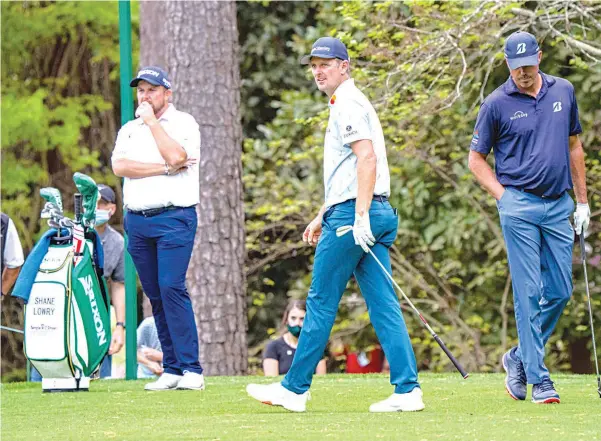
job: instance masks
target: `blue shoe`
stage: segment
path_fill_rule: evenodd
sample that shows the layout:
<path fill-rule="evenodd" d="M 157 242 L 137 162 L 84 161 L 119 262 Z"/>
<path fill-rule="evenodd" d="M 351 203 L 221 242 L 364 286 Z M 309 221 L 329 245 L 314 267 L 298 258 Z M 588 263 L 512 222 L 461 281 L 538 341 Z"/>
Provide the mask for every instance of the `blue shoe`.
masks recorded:
<path fill-rule="evenodd" d="M 539 404 L 560 403 L 560 398 L 554 387 L 553 382 L 549 378 L 545 378 L 541 383 L 535 384 L 533 385 L 532 394 L 532 402 Z"/>
<path fill-rule="evenodd" d="M 505 383 L 506 389 L 510 396 L 515 400 L 525 400 L 527 393 L 527 380 L 522 361 L 515 357 L 515 348 L 513 348 L 503 355 L 502 361 L 503 367 L 507 374 L 505 378 Z"/>

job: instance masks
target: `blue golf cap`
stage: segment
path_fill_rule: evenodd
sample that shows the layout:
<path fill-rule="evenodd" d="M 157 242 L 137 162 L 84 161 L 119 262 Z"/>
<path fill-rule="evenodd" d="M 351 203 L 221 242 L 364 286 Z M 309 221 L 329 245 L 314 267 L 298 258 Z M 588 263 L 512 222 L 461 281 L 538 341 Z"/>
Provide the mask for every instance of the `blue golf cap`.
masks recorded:
<path fill-rule="evenodd" d="M 335 58 L 343 60 L 349 60 L 348 52 L 345 45 L 339 39 L 332 37 L 321 37 L 314 43 L 310 54 L 304 56 L 300 59 L 300 63 L 303 65 L 309 64 L 312 57 L 327 58 L 331 59 Z"/>
<path fill-rule="evenodd" d="M 101 199 L 109 203 L 115 204 L 116 202 L 116 197 L 114 192 L 111 187 L 108 186 L 104 184 L 98 184 L 98 186 L 97 186 Z"/>
<path fill-rule="evenodd" d="M 504 52 L 510 69 L 516 69 L 525 66 L 534 66 L 539 64 L 538 58 L 539 46 L 534 36 L 528 32 L 518 31 L 509 36 L 506 40 Z"/>
<path fill-rule="evenodd" d="M 162 86 L 167 89 L 171 89 L 171 84 L 168 78 L 167 74 L 162 68 L 155 66 L 150 66 L 142 68 L 138 73 L 136 77 L 130 81 L 130 87 L 137 87 L 138 83 L 142 80 L 154 85 L 158 86 Z"/>

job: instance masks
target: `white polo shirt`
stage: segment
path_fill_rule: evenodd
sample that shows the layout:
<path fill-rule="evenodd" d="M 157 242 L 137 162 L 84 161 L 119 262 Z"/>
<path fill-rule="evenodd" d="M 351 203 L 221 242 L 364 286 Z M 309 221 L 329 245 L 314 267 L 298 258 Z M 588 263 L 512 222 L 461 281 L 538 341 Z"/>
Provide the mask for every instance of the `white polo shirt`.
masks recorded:
<path fill-rule="evenodd" d="M 169 206 L 175 206 L 188 207 L 199 203 L 199 167 L 198 162 L 185 171 L 172 176 L 163 175 L 141 178 L 124 178 L 124 205 L 127 209 L 136 211 Z M 143 122 L 142 118 L 138 118 L 125 124 L 119 131 L 112 157 L 113 162 L 119 159 L 127 159 L 144 163 L 165 163 L 149 127 Z M 171 103 L 168 108 L 160 118 L 159 122 L 169 136 L 181 145 L 185 150 L 189 158 L 200 160 L 200 148 L 201 142 L 199 126 L 190 114 L 176 110 Z"/>
<path fill-rule="evenodd" d="M 12 219 L 9 218 L 7 227 L 6 238 L 2 238 L 5 242 L 5 247 L 3 257 L 5 267 L 10 268 L 17 268 L 22 266 L 24 262 L 24 254 L 18 233 Z"/>
<path fill-rule="evenodd" d="M 377 160 L 374 195 L 390 196 L 390 179 L 383 132 L 379 119 L 372 105 L 362 92 L 356 87 L 353 79 L 348 79 L 339 86 L 329 101 L 330 115 L 325 137 L 324 160 L 325 203 L 327 207 L 352 199 L 356 199 L 358 190 L 357 169 L 357 158 L 351 147 L 351 143 L 361 140 L 371 140 Z"/>

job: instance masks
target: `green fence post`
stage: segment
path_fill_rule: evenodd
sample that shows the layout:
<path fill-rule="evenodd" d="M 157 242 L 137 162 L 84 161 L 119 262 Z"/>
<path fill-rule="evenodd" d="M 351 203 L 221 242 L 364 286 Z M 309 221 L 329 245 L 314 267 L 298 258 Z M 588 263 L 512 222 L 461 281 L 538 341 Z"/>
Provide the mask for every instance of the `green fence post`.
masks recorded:
<path fill-rule="evenodd" d="M 120 85 L 121 107 L 121 121 L 122 125 L 133 119 L 133 105 L 132 92 L 129 83 L 132 77 L 132 51 L 131 28 L 131 9 L 129 0 L 119 0 L 119 31 L 120 53 Z M 137 380 L 137 281 L 135 269 L 131 257 L 127 251 L 128 237 L 125 233 L 125 277 L 126 299 L 126 380 Z"/>

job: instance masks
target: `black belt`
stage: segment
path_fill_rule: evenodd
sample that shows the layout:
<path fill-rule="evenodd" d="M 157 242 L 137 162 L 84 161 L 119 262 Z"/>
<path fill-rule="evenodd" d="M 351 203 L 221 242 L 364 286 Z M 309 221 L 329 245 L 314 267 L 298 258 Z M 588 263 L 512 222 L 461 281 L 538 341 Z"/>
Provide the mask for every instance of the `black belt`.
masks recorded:
<path fill-rule="evenodd" d="M 533 189 L 526 189 L 514 187 L 512 187 L 519 191 L 534 195 L 544 199 L 554 200 L 558 200 L 560 198 L 564 195 L 565 191 L 558 194 L 546 195 L 545 195 L 541 192 L 539 190 Z"/>
<path fill-rule="evenodd" d="M 163 213 L 172 210 L 183 208 L 185 208 L 186 207 L 172 206 L 166 206 L 168 207 L 163 207 L 155 208 L 144 210 L 137 211 L 133 210 L 128 210 L 128 213 L 139 215 L 146 217 L 152 217 Z"/>
<path fill-rule="evenodd" d="M 388 197 L 383 195 L 373 195 L 372 201 L 373 200 L 377 200 L 381 202 L 384 202 L 388 201 Z"/>

